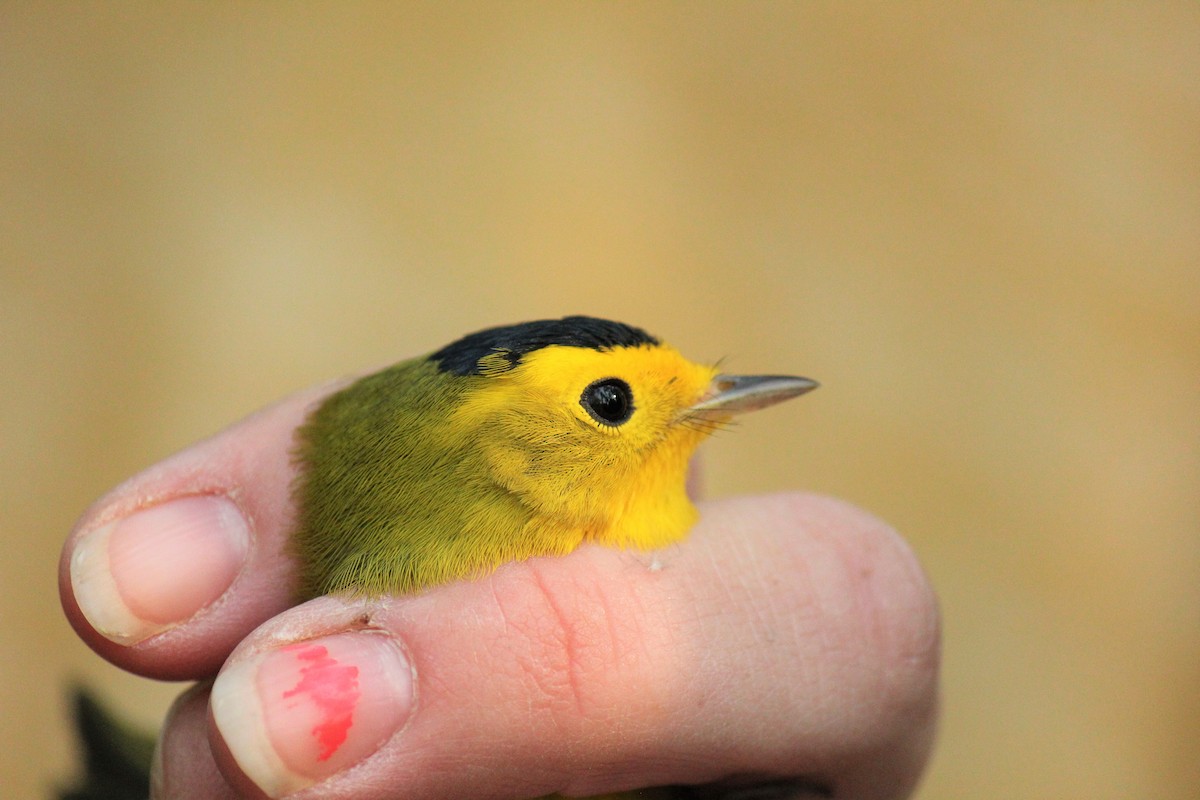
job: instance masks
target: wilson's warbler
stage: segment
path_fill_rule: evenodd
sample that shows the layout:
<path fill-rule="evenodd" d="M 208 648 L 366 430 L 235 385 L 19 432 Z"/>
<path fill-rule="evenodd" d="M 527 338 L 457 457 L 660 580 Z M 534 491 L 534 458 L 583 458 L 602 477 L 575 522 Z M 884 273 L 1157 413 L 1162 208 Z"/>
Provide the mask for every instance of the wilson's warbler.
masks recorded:
<path fill-rule="evenodd" d="M 360 380 L 325 400 L 299 431 L 298 527 L 292 544 L 301 564 L 304 596 L 347 591 L 371 594 L 412 591 L 450 580 L 482 574 L 505 562 L 571 551 L 584 542 L 643 549 L 657 548 L 681 539 L 698 516 L 684 489 L 688 461 L 699 443 L 736 413 L 762 408 L 809 391 L 818 384 L 802 377 L 719 375 L 714 367 L 697 365 L 639 328 L 591 317 L 577 316 L 494 328 L 473 333 L 425 357 L 401 363 Z"/>
<path fill-rule="evenodd" d="M 575 316 L 500 327 L 473 333 L 423 358 L 407 361 L 359 380 L 321 403 L 299 432 L 298 526 L 292 545 L 301 565 L 304 596 L 346 591 L 370 594 L 413 591 L 451 580 L 483 574 L 505 562 L 571 551 L 584 542 L 651 550 L 682 538 L 698 516 L 684 489 L 689 459 L 701 441 L 737 413 L 766 407 L 816 388 L 814 380 L 787 376 L 730 376 L 683 358 L 676 350 L 636 327 L 591 317 Z M 675 798 L 701 796 L 699 789 L 661 787 L 606 798 Z"/>

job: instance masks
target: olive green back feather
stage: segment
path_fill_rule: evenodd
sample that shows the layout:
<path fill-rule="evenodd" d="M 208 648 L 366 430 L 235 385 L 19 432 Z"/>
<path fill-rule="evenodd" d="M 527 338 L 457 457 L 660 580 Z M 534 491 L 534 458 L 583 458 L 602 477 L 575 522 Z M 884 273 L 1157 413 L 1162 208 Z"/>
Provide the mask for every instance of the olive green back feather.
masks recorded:
<path fill-rule="evenodd" d="M 419 359 L 401 363 L 360 380 L 326 400 L 299 431 L 296 456 L 301 470 L 295 488 L 299 522 L 292 543 L 303 569 L 302 596 L 309 597 L 348 590 L 368 594 L 410 591 L 479 573 L 487 568 L 536 553 L 562 552 L 565 544 L 552 540 L 550 531 L 527 525 L 532 513 L 519 497 L 494 481 L 478 441 L 479 431 L 450 418 L 463 395 L 488 377 L 442 373 L 431 360 Z"/>

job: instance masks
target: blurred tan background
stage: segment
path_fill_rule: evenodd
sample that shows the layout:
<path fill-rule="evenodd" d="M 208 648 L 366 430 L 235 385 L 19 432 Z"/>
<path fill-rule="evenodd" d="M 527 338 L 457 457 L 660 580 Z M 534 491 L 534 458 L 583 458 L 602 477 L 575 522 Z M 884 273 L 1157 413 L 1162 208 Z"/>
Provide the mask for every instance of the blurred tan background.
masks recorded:
<path fill-rule="evenodd" d="M 964 8 L 759 4 L 532 5 L 34 4 L 0 4 L 0 542 L 1 786 L 6 797 L 41 797 L 71 762 L 62 687 L 80 677 L 151 725 L 178 688 L 124 677 L 77 642 L 60 614 L 54 579 L 60 542 L 86 504 L 121 479 L 293 389 L 438 346 L 469 329 L 579 311 L 644 325 L 698 359 L 726 358 L 737 370 L 799 372 L 822 380 L 818 394 L 753 420 L 707 446 L 713 495 L 802 487 L 846 497 L 893 521 L 915 545 L 940 592 L 945 614 L 944 729 L 920 798 L 1195 798 L 1200 776 L 1200 5 L 1032 4 Z"/>

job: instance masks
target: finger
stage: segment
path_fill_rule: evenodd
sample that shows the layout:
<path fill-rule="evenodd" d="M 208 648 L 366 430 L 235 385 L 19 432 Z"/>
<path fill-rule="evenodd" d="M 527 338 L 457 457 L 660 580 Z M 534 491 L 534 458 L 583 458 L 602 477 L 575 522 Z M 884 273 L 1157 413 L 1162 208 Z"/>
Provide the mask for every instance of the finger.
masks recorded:
<path fill-rule="evenodd" d="M 567 556 L 507 565 L 485 580 L 457 583 L 404 599 L 321 598 L 287 612 L 256 631 L 235 652 L 213 686 L 211 735 L 222 770 L 245 792 L 328 798 L 531 798 L 558 791 L 579 797 L 649 785 L 773 781 L 801 775 L 801 785 L 857 798 L 902 798 L 912 789 L 929 750 L 936 707 L 939 620 L 932 592 L 912 554 L 887 526 L 843 504 L 815 497 L 787 495 L 707 504 L 691 540 L 650 558 L 592 546 Z"/>
<path fill-rule="evenodd" d="M 235 644 L 260 623 L 292 604 L 295 571 L 284 546 L 292 517 L 291 497 L 293 433 L 314 403 L 337 387 L 330 385 L 299 393 L 248 418 L 132 478 L 95 503 L 79 521 L 64 547 L 59 572 L 60 595 L 66 615 L 79 635 L 104 658 L 128 670 L 155 678 L 190 679 L 213 675 Z"/>
<path fill-rule="evenodd" d="M 293 603 L 293 565 L 284 547 L 291 520 L 290 486 L 295 475 L 291 457 L 294 431 L 314 404 L 338 386 L 330 384 L 293 396 L 250 417 L 130 479 L 96 502 L 76 525 L 64 547 L 60 561 L 60 594 L 66 615 L 80 636 L 107 660 L 139 674 L 166 679 L 195 679 L 213 674 L 239 639 L 261 622 Z M 694 497 L 700 490 L 696 458 L 689 477 L 689 491 Z"/>
<path fill-rule="evenodd" d="M 197 743 L 206 743 L 207 712 L 211 683 L 201 683 L 192 687 L 177 698 L 167 716 L 156 748 L 151 777 L 151 799 L 156 800 L 182 800 L 186 798 L 202 800 L 234 800 L 238 795 L 224 779 L 217 767 L 211 751 L 207 746 L 196 747 Z"/>

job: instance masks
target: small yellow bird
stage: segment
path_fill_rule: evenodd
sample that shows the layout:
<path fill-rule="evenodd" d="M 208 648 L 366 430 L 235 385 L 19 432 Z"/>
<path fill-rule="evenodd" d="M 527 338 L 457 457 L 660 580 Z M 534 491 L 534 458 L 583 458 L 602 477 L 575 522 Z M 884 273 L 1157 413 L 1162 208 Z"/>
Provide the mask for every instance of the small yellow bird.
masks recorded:
<path fill-rule="evenodd" d="M 406 361 L 355 382 L 320 405 L 299 432 L 298 527 L 292 544 L 302 566 L 303 596 L 348 591 L 373 595 L 408 592 L 460 578 L 478 576 L 506 562 L 569 552 L 585 542 L 642 549 L 659 548 L 682 538 L 698 516 L 684 489 L 688 461 L 699 443 L 736 413 L 766 407 L 816 388 L 816 382 L 800 377 L 719 375 L 714 367 L 696 364 L 639 328 L 583 315 L 494 328 L 473 333 L 423 358 Z"/>
<path fill-rule="evenodd" d="M 359 380 L 322 402 L 299 432 L 298 526 L 292 544 L 302 569 L 303 597 L 347 591 L 372 595 L 410 592 L 455 579 L 479 576 L 506 562 L 569 552 L 585 542 L 648 550 L 681 540 L 698 516 L 684 488 L 689 459 L 701 441 L 740 412 L 759 409 L 813 390 L 818 384 L 800 376 L 722 376 L 714 367 L 695 364 L 640 328 L 597 318 L 574 316 L 488 329 L 471 334 L 425 357 L 404 362 Z M 688 787 L 657 787 L 592 800 L 652 800 L 727 795 Z M 751 796 L 771 797 L 770 789 Z"/>

